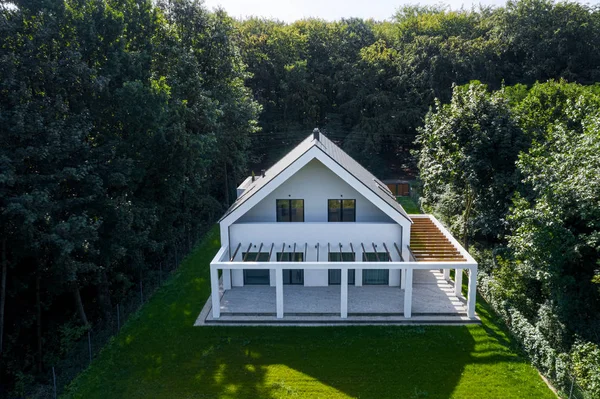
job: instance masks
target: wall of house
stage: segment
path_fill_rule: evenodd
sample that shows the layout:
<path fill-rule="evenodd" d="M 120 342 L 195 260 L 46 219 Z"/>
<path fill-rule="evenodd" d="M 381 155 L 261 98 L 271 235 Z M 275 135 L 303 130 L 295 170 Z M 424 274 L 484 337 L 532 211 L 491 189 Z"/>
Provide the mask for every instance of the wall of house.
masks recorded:
<path fill-rule="evenodd" d="M 304 199 L 305 222 L 327 222 L 328 199 L 356 199 L 356 222 L 379 222 L 394 223 L 392 219 L 357 191 L 318 160 L 314 159 L 305 166 L 246 213 L 235 223 L 264 222 L 276 222 L 276 199 Z"/>

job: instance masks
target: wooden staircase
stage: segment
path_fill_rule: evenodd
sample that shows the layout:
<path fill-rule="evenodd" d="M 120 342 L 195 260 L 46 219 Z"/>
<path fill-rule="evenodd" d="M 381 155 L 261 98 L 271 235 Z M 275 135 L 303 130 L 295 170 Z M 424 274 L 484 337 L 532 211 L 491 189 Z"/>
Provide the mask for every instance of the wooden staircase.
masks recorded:
<path fill-rule="evenodd" d="M 410 248 L 414 256 L 417 261 L 451 261 L 453 262 L 462 261 L 466 262 L 466 260 L 460 253 L 457 248 L 453 245 L 433 222 L 428 217 L 416 217 L 412 219 L 414 223 L 411 227 L 411 231 Z"/>

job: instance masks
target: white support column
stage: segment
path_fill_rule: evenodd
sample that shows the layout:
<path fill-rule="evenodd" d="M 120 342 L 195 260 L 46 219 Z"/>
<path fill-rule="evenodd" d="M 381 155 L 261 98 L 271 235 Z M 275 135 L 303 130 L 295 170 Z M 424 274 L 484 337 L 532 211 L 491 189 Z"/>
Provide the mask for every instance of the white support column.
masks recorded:
<path fill-rule="evenodd" d="M 455 296 L 460 297 L 458 298 L 462 297 L 462 287 L 463 273 L 463 269 L 455 269 L 455 281 L 454 292 Z"/>
<path fill-rule="evenodd" d="M 407 269 L 402 269 L 401 272 L 401 289 L 405 289 L 406 275 L 406 273 Z"/>
<path fill-rule="evenodd" d="M 284 313 L 283 292 L 283 272 L 281 268 L 276 268 L 276 300 L 277 318 L 283 318 Z"/>
<path fill-rule="evenodd" d="M 363 278 L 363 269 L 355 269 L 355 286 L 362 286 Z"/>
<path fill-rule="evenodd" d="M 232 285 L 231 274 L 231 270 L 229 269 L 223 269 L 222 273 L 223 279 L 223 289 L 226 290 L 230 290 Z"/>
<path fill-rule="evenodd" d="M 449 281 L 450 279 L 450 269 L 443 269 L 443 276 L 444 280 Z"/>
<path fill-rule="evenodd" d="M 211 266 L 210 269 L 211 288 L 212 310 L 213 318 L 216 319 L 220 317 L 220 302 L 219 283 L 218 268 Z"/>
<path fill-rule="evenodd" d="M 413 268 L 408 268 L 410 269 L 406 269 L 406 279 L 404 299 L 404 318 L 411 318 L 412 312 L 411 313 L 412 305 L 413 272 Z"/>
<path fill-rule="evenodd" d="M 363 269 L 361 268 L 356 268 L 355 271 L 355 286 L 362 286 L 363 280 Z M 356 255 L 355 261 L 359 263 L 358 267 L 363 260 L 363 255 L 362 248 L 359 243 L 359 246 L 355 246 L 356 250 L 355 257 Z"/>
<path fill-rule="evenodd" d="M 344 268 L 341 271 L 341 301 L 340 305 L 341 313 L 341 318 L 347 318 L 348 312 L 348 269 Z"/>
<path fill-rule="evenodd" d="M 475 314 L 476 296 L 477 292 L 476 288 L 477 284 L 477 266 L 472 266 L 469 270 L 468 294 L 467 301 L 467 314 L 469 318 L 474 318 Z"/>

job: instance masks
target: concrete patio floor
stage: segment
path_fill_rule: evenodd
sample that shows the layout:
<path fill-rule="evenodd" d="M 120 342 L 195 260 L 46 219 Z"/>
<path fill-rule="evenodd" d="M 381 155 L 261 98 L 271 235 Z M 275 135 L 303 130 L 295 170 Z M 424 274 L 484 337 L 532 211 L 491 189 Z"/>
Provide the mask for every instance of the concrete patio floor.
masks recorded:
<path fill-rule="evenodd" d="M 414 270 L 412 316 L 409 320 L 403 317 L 404 290 L 398 287 L 380 286 L 348 286 L 348 319 L 340 319 L 340 286 L 312 287 L 285 285 L 283 289 L 284 299 L 284 319 L 276 319 L 275 287 L 265 286 L 254 286 L 234 287 L 230 290 L 223 292 L 221 286 L 221 316 L 218 320 L 212 318 L 210 297 L 195 325 L 212 324 L 234 324 L 243 325 L 266 324 L 291 324 L 295 325 L 334 324 L 447 324 L 479 322 L 466 317 L 466 302 L 464 298 L 457 298 L 454 294 L 454 283 L 445 281 L 441 272 L 434 270 Z"/>

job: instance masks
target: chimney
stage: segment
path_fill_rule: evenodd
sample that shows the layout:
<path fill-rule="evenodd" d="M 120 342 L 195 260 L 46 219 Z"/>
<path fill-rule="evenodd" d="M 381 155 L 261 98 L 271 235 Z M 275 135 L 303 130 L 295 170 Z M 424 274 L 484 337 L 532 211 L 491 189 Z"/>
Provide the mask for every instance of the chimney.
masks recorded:
<path fill-rule="evenodd" d="M 320 137 L 318 136 L 320 136 L 320 132 L 318 128 L 315 128 L 313 131 L 313 136 L 314 140 L 315 140 L 319 141 Z"/>
<path fill-rule="evenodd" d="M 255 180 L 255 175 L 254 171 L 252 171 L 251 178 L 251 182 L 254 182 Z"/>
<path fill-rule="evenodd" d="M 264 179 L 265 175 L 266 170 L 264 169 L 262 169 L 261 171 L 261 175 Z"/>

